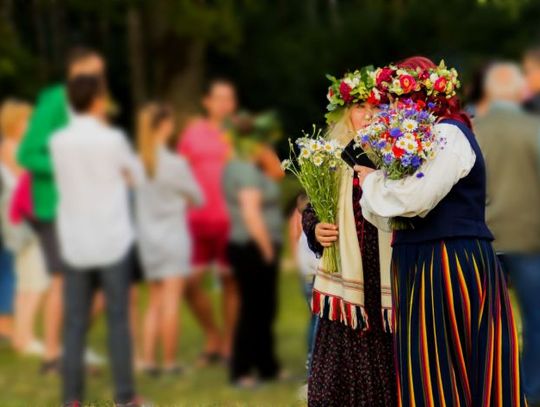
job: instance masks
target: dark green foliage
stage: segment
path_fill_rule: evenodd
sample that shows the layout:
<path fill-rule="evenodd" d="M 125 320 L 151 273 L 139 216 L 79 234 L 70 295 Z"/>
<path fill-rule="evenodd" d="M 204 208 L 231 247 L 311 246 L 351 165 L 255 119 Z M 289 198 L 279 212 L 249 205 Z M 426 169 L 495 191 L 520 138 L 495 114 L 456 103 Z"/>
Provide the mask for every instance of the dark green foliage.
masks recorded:
<path fill-rule="evenodd" d="M 460 70 L 465 81 L 473 68 L 488 60 L 498 57 L 519 59 L 522 50 L 537 38 L 540 42 L 540 0 L 180 0 L 3 0 L 0 21 L 0 95 L 31 97 L 46 83 L 62 77 L 64 52 L 73 44 L 84 43 L 100 48 L 108 58 L 110 83 L 115 97 L 123 107 L 122 123 L 131 124 L 134 94 L 141 94 L 146 98 L 169 98 L 182 110 L 198 105 L 197 91 L 207 75 L 227 75 L 238 83 L 243 105 L 253 111 L 275 108 L 279 112 L 287 135 L 295 137 L 314 122 L 322 124 L 326 104 L 327 72 L 337 75 L 366 64 L 380 65 L 414 54 L 423 54 L 437 59 L 442 58 Z M 142 78 L 134 82 L 131 77 L 132 67 L 126 14 L 128 10 L 136 11 L 141 27 L 135 53 L 140 55 Z"/>

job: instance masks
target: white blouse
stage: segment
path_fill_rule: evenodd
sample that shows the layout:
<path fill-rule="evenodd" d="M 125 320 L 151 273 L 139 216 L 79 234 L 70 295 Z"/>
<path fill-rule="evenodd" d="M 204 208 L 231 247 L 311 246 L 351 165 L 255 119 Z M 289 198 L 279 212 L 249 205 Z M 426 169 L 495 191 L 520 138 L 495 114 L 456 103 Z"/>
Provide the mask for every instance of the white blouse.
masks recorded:
<path fill-rule="evenodd" d="M 363 215 L 369 222 L 381 229 L 389 231 L 388 218 L 400 216 L 405 217 L 426 216 L 450 191 L 458 181 L 468 175 L 475 163 L 476 156 L 469 142 L 464 134 L 457 126 L 445 123 L 435 125 L 436 136 L 444 140 L 444 147 L 439 150 L 435 158 L 423 164 L 420 170 L 424 175 L 421 179 L 413 175 L 400 180 L 393 180 L 385 179 L 383 172 L 379 170 L 372 173 L 367 176 L 362 187 L 363 191 L 362 197 L 360 202 Z"/>

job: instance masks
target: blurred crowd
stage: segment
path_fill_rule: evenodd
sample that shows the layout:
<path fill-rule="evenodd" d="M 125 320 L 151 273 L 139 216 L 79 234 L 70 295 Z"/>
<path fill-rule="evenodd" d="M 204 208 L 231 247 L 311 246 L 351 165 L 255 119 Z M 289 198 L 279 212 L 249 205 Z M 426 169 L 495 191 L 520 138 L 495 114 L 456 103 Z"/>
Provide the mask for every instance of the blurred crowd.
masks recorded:
<path fill-rule="evenodd" d="M 260 117 L 239 113 L 235 85 L 225 77 L 208 80 L 201 99 L 202 116 L 191 120 L 179 132 L 174 109 L 162 100 L 146 104 L 137 113 L 134 148 L 125 132 L 111 123 L 114 104 L 107 84 L 105 60 L 97 51 L 77 47 L 68 56 L 65 81 L 42 90 L 34 106 L 16 99 L 5 99 L 0 110 L 0 147 L 2 244 L 0 254 L 0 337 L 21 354 L 42 357 L 41 374 L 58 373 L 63 378 L 62 402 L 75 407 L 83 400 L 85 370 L 103 365 L 103 357 L 86 345 L 86 335 L 97 315 L 107 314 L 108 342 L 117 405 L 134 407 L 144 404 L 135 387 L 134 372 L 139 371 L 151 376 L 183 374 L 185 366 L 180 363 L 177 348 L 181 334 L 180 305 L 185 301 L 203 330 L 205 339 L 196 362 L 198 367 L 225 362 L 233 386 L 250 389 L 262 381 L 283 380 L 289 377 L 276 356 L 273 326 L 276 315 L 279 263 L 287 228 L 291 248 L 301 274 L 306 300 L 310 304 L 317 259 L 310 250 L 301 226 L 301 214 L 308 197 L 300 194 L 289 208 L 287 227 L 280 204 L 280 182 L 285 175 L 270 142 L 268 126 Z M 540 400 L 540 301 L 536 298 L 540 288 L 540 47 L 528 49 L 520 63 L 494 60 L 479 70 L 468 88 L 468 110 L 486 160 L 488 176 L 487 222 L 496 239 L 495 245 L 518 299 L 523 323 L 523 372 L 525 391 L 531 400 Z M 220 319 L 215 317 L 205 282 L 209 272 L 219 280 L 222 302 Z M 141 284 L 147 285 L 149 300 L 143 315 L 137 313 Z M 318 318 L 312 315 L 308 334 L 310 351 Z M 38 336 L 36 326 L 43 320 L 43 334 Z"/>
<path fill-rule="evenodd" d="M 22 355 L 42 356 L 41 374 L 60 373 L 63 384 L 63 403 L 76 406 L 83 398 L 84 374 L 88 366 L 100 366 L 104 359 L 86 345 L 86 334 L 96 317 L 104 312 L 107 318 L 108 342 L 117 405 L 134 406 L 142 405 L 134 384 L 134 371 L 141 371 L 150 376 L 183 374 L 184 368 L 176 355 L 181 329 L 179 309 L 185 298 L 206 337 L 196 364 L 200 366 L 221 363 L 229 367 L 231 384 L 242 388 L 255 386 L 260 381 L 282 380 L 287 376 L 277 359 L 272 328 L 276 313 L 278 265 L 284 232 L 278 183 L 285 176 L 268 138 L 264 119 L 237 112 L 236 88 L 231 81 L 219 77 L 209 80 L 202 97 L 203 116 L 190 121 L 179 136 L 173 108 L 162 102 L 151 102 L 137 111 L 136 148 L 132 147 L 125 132 L 112 124 L 111 111 L 114 104 L 108 91 L 105 60 L 97 51 L 77 47 L 68 57 L 65 82 L 48 87 L 39 94 L 35 107 L 12 98 L 3 102 L 1 113 L 2 226 L 0 335 Z M 217 323 L 204 279 L 210 271 L 219 279 L 222 297 L 222 324 Z M 148 286 L 148 305 L 143 315 L 137 315 L 138 292 L 141 281 Z M 37 319 L 43 319 L 43 338 L 36 334 Z"/>

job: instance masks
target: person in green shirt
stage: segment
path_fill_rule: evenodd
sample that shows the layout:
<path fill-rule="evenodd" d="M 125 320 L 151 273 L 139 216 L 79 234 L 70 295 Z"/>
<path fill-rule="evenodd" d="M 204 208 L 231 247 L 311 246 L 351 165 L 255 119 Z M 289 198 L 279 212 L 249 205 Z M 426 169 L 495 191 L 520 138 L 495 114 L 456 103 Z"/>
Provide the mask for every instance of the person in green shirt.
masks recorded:
<path fill-rule="evenodd" d="M 41 368 L 42 373 L 58 372 L 60 367 L 59 359 L 61 352 L 61 332 L 63 315 L 62 298 L 62 263 L 55 228 L 56 208 L 58 199 L 50 153 L 48 145 L 51 137 L 55 132 L 68 124 L 70 113 L 65 84 L 56 84 L 43 90 L 38 97 L 36 105 L 27 130 L 21 142 L 17 155 L 18 163 L 31 174 L 32 182 L 33 217 L 32 224 L 39 238 L 51 277 L 51 283 L 45 304 L 44 327 L 45 350 L 43 364 Z M 69 54 L 67 62 L 67 79 L 82 75 L 105 75 L 105 63 L 101 55 L 93 50 L 79 47 L 72 50 Z"/>

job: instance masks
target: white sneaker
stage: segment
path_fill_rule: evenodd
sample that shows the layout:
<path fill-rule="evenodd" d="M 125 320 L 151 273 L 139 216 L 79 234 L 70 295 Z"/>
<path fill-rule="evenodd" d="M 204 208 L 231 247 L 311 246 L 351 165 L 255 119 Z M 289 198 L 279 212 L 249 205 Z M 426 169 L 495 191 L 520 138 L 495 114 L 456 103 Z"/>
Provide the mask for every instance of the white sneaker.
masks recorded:
<path fill-rule="evenodd" d="M 85 364 L 93 366 L 103 366 L 106 362 L 104 357 L 100 355 L 90 348 L 86 348 L 84 357 L 85 363 Z"/>
<path fill-rule="evenodd" d="M 44 343 L 36 339 L 32 339 L 27 345 L 21 352 L 21 354 L 29 356 L 43 356 L 45 351 Z"/>

